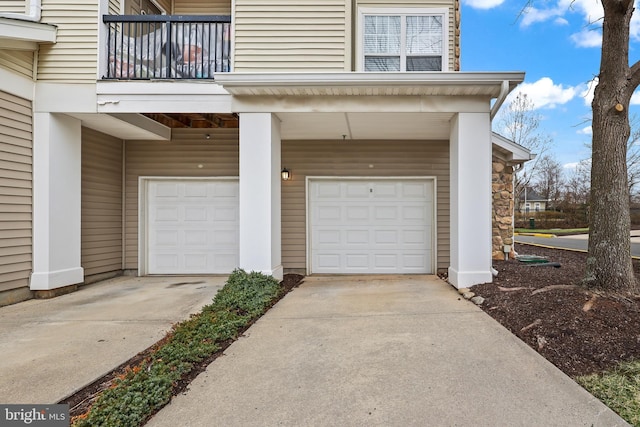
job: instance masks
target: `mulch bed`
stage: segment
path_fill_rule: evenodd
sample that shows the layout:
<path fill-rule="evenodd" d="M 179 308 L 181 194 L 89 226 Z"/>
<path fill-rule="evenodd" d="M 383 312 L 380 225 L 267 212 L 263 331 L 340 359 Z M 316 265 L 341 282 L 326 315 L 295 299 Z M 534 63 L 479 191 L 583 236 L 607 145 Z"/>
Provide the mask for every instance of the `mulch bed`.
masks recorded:
<path fill-rule="evenodd" d="M 164 344 L 168 337 L 166 337 L 152 346 L 142 351 L 135 356 L 100 378 L 57 403 L 69 404 L 71 418 L 87 413 L 102 391 L 110 388 L 116 379 L 140 364 Z M 194 378 L 202 372 L 216 359 L 221 356 L 224 352 L 235 340 L 229 340 L 220 344 L 220 350 L 213 354 L 208 358 L 195 365 L 188 375 L 184 376 L 178 383 L 174 385 L 173 392 L 174 396 L 184 391 Z M 280 297 L 272 302 L 272 307 L 276 303 L 292 290 L 301 284 L 304 276 L 296 274 L 285 274 L 281 284 L 284 290 Z M 238 336 L 241 336 L 254 322 L 245 327 Z"/>
<path fill-rule="evenodd" d="M 621 362 L 640 358 L 640 296 L 594 293 L 580 287 L 580 281 L 584 276 L 586 261 L 586 253 L 543 248 L 530 245 L 515 245 L 518 254 L 539 255 L 561 264 L 561 268 L 545 267 L 536 267 L 517 261 L 494 261 L 494 268 L 499 272 L 493 283 L 478 285 L 472 288 L 473 292 L 486 299 L 481 308 L 521 339 L 571 377 L 602 371 L 613 367 Z M 640 280 L 640 262 L 633 260 L 636 277 Z"/>

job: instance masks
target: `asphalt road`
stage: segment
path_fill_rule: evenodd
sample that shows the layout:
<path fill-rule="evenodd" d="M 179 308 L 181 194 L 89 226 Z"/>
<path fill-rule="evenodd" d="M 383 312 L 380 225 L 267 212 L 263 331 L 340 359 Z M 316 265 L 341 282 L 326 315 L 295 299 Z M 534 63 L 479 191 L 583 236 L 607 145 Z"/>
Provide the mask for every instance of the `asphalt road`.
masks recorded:
<path fill-rule="evenodd" d="M 530 243 L 532 244 L 557 248 L 581 251 L 587 251 L 588 241 L 587 235 L 583 235 L 559 237 L 547 237 L 521 236 L 515 236 L 515 241 L 518 243 Z M 640 258 L 640 238 L 633 236 L 631 239 L 631 250 L 632 256 Z"/>

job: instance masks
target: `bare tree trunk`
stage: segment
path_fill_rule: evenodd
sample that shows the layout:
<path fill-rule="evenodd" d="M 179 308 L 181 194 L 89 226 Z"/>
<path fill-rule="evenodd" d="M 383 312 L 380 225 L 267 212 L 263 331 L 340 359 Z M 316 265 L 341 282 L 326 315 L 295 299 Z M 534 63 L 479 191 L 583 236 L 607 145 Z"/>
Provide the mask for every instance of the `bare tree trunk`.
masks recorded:
<path fill-rule="evenodd" d="M 591 188 L 591 206 L 589 248 L 586 276 L 584 282 L 585 286 L 615 291 L 638 291 L 638 286 L 632 268 L 630 248 L 630 224 L 628 180 L 626 162 L 626 148 L 630 133 L 628 109 L 631 96 L 637 84 L 631 81 L 632 72 L 628 63 L 629 24 L 633 8 L 633 0 L 602 0 L 605 11 L 603 26 L 603 36 L 602 53 L 599 82 L 596 88 L 592 105 L 593 111 L 593 125 Z"/>

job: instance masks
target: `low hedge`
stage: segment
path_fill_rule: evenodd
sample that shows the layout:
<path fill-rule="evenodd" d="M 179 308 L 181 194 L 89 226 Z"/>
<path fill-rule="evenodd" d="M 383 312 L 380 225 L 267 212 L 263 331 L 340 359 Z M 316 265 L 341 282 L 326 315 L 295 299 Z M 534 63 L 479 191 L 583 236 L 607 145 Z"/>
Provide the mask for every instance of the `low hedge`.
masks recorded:
<path fill-rule="evenodd" d="M 251 322 L 264 313 L 284 290 L 274 278 L 255 272 L 248 273 L 238 269 L 231 274 L 225 285 L 216 295 L 212 303 L 204 307 L 200 313 L 192 316 L 187 320 L 175 325 L 167 337 L 150 356 L 138 365 L 132 368 L 115 380 L 111 387 L 103 392 L 88 412 L 73 419 L 72 426 L 77 427 L 114 426 L 130 427 L 140 426 L 152 415 L 169 402 L 179 381 L 193 369 L 196 363 L 203 361 L 220 349 L 220 343 L 237 337 Z"/>

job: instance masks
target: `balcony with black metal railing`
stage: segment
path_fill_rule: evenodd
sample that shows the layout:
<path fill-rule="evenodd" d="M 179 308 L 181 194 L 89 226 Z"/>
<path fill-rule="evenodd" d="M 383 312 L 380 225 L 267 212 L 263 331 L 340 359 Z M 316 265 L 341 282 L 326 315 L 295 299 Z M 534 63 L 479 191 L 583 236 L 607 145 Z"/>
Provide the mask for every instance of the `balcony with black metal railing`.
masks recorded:
<path fill-rule="evenodd" d="M 230 72 L 231 43 L 230 38 L 231 16 L 130 15 L 125 16 L 115 15 L 105 15 L 102 20 L 108 27 L 107 38 L 108 65 L 103 79 L 119 80 L 192 79 L 214 79 L 215 73 Z"/>

